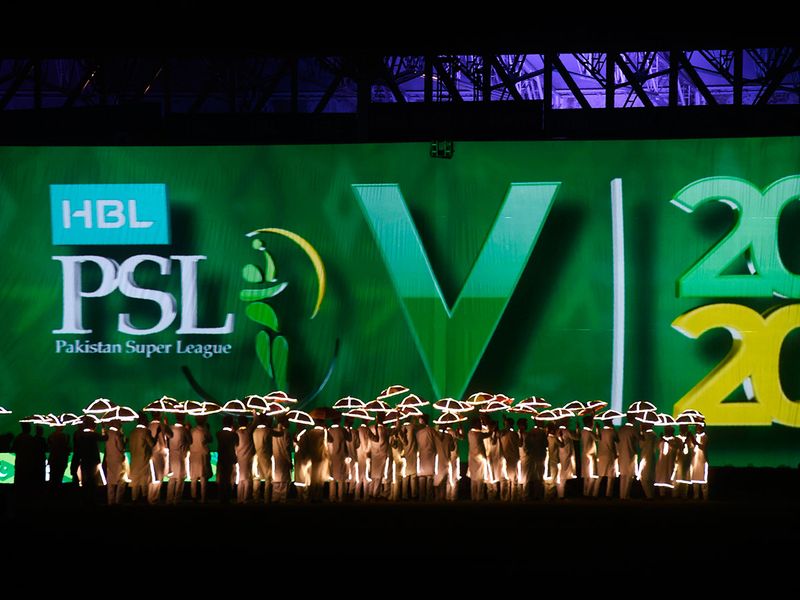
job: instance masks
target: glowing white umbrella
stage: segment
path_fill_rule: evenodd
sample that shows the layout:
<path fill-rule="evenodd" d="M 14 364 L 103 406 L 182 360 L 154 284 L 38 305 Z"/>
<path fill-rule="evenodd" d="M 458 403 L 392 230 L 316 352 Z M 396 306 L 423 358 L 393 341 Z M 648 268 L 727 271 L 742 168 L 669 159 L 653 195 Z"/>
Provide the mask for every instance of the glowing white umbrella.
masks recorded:
<path fill-rule="evenodd" d="M 582 402 L 578 401 L 572 401 L 563 407 L 563 408 L 570 411 L 575 414 L 585 410 L 586 406 Z"/>
<path fill-rule="evenodd" d="M 277 402 L 268 402 L 262 411 L 265 416 L 271 416 L 288 412 L 289 408 L 285 405 Z"/>
<path fill-rule="evenodd" d="M 282 391 L 274 391 L 265 395 L 264 399 L 270 402 L 293 403 L 297 403 L 298 400 L 289 396 L 288 394 Z"/>
<path fill-rule="evenodd" d="M 392 385 L 385 389 L 384 389 L 378 397 L 377 400 L 385 400 L 392 397 L 402 394 L 408 393 L 410 391 L 407 387 L 400 385 Z"/>
<path fill-rule="evenodd" d="M 510 412 L 535 415 L 538 414 L 538 410 L 523 402 L 521 402 L 508 409 Z"/>
<path fill-rule="evenodd" d="M 351 410 L 357 408 L 362 408 L 366 405 L 363 401 L 357 398 L 349 396 L 338 399 L 333 406 L 334 409 L 341 410 Z"/>
<path fill-rule="evenodd" d="M 512 404 L 514 400 L 514 399 L 506 395 L 501 393 L 502 394 L 495 394 L 494 399 L 494 401 L 496 401 L 504 403 L 508 405 Z"/>
<path fill-rule="evenodd" d="M 304 425 L 314 426 L 315 424 L 314 419 L 307 413 L 303 411 L 297 410 L 292 410 L 287 413 L 288 421 L 299 424 Z"/>
<path fill-rule="evenodd" d="M 627 412 L 634 415 L 651 411 L 655 411 L 657 410 L 654 404 L 646 401 L 637 401 L 630 405 Z"/>
<path fill-rule="evenodd" d="M 420 416 L 424 414 L 417 406 L 410 406 L 406 407 L 402 406 L 398 406 L 398 410 L 399 410 L 402 416 L 401 418 L 403 419 L 416 416 Z"/>
<path fill-rule="evenodd" d="M 398 423 L 402 416 L 399 410 L 392 410 L 385 414 L 383 421 L 384 424 L 394 424 Z"/>
<path fill-rule="evenodd" d="M 615 410 L 609 409 L 600 414 L 595 417 L 595 420 L 602 421 L 608 421 L 624 417 L 626 415 Z"/>
<path fill-rule="evenodd" d="M 550 408 L 551 404 L 547 402 L 544 398 L 532 396 L 524 399 L 520 403 L 537 409 L 540 408 Z"/>
<path fill-rule="evenodd" d="M 251 395 L 246 397 L 245 402 L 247 408 L 261 413 L 265 411 L 267 406 L 270 403 L 264 397 L 257 395 Z"/>
<path fill-rule="evenodd" d="M 434 420 L 434 423 L 438 425 L 450 425 L 461 422 L 468 420 L 462 415 L 460 415 L 454 412 L 448 412 L 443 413 L 438 419 Z"/>
<path fill-rule="evenodd" d="M 443 398 L 436 402 L 433 406 L 435 409 L 448 412 L 468 412 L 474 409 L 473 405 L 450 398 Z"/>
<path fill-rule="evenodd" d="M 474 405 L 480 405 L 487 404 L 494 399 L 494 395 L 484 392 L 478 392 L 469 396 L 467 400 L 468 403 Z"/>
<path fill-rule="evenodd" d="M 344 416 L 363 420 L 368 421 L 374 420 L 376 418 L 368 413 L 366 409 L 361 408 L 357 408 L 347 412 L 343 413 Z"/>
<path fill-rule="evenodd" d="M 74 413 L 64 413 L 58 416 L 59 422 L 63 425 L 73 425 L 80 421 L 81 417 Z"/>
<path fill-rule="evenodd" d="M 207 401 L 200 402 L 192 401 L 188 401 L 186 404 L 187 413 L 193 416 L 206 416 L 221 412 L 223 409 L 219 404 Z"/>
<path fill-rule="evenodd" d="M 165 396 L 163 396 L 159 399 L 150 403 L 142 409 L 143 412 L 164 413 L 172 413 L 181 412 L 181 407 L 177 400 L 173 398 Z"/>
<path fill-rule="evenodd" d="M 677 424 L 675 418 L 671 415 L 664 413 L 660 413 L 662 414 L 658 414 L 658 421 L 657 426 L 673 426 Z"/>
<path fill-rule="evenodd" d="M 681 413 L 675 420 L 676 424 L 681 425 L 689 425 L 704 424 L 704 419 L 694 414 L 690 413 Z"/>
<path fill-rule="evenodd" d="M 28 423 L 40 425 L 49 425 L 49 421 L 47 415 L 35 414 L 30 416 L 25 417 L 19 420 L 20 423 Z"/>
<path fill-rule="evenodd" d="M 599 400 L 591 400 L 586 403 L 586 408 L 590 410 L 595 411 L 605 408 L 609 403 Z"/>
<path fill-rule="evenodd" d="M 493 400 L 478 410 L 482 413 L 490 413 L 504 411 L 508 410 L 508 405 L 502 402 Z"/>
<path fill-rule="evenodd" d="M 392 410 L 392 409 L 387 403 L 380 399 L 376 399 L 369 402 L 364 406 L 364 409 L 370 412 L 388 412 Z"/>
<path fill-rule="evenodd" d="M 240 399 L 236 399 L 226 402 L 221 409 L 225 412 L 236 414 L 243 414 L 251 412 Z"/>
<path fill-rule="evenodd" d="M 638 422 L 646 424 L 655 425 L 660 425 L 660 419 L 658 413 L 655 411 L 649 411 L 647 412 L 638 414 L 635 418 Z"/>
<path fill-rule="evenodd" d="M 109 400 L 104 398 L 98 398 L 92 402 L 86 408 L 82 409 L 85 414 L 89 414 L 102 415 L 114 409 L 117 405 Z"/>
<path fill-rule="evenodd" d="M 9 410 L 4 408 L 5 407 L 0 406 L 0 415 L 10 414 L 13 412 Z"/>
<path fill-rule="evenodd" d="M 136 421 L 139 417 L 138 413 L 129 407 L 121 406 L 117 406 L 106 414 L 98 421 L 102 423 L 106 423 L 118 420 L 122 422 L 131 422 Z"/>
<path fill-rule="evenodd" d="M 420 398 L 414 394 L 409 394 L 398 404 L 398 408 L 410 408 L 414 407 L 417 408 L 423 406 L 429 405 L 430 403 Z"/>

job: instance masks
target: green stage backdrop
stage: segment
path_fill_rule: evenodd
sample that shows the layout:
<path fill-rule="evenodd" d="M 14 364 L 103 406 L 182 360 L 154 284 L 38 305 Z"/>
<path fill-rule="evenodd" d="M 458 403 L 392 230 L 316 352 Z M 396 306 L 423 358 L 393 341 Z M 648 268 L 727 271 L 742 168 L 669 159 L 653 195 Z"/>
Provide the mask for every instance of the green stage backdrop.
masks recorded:
<path fill-rule="evenodd" d="M 709 417 L 712 465 L 796 465 L 800 460 L 799 370 L 800 278 L 800 139 L 791 138 L 664 141 L 457 143 L 452 160 L 430 158 L 428 144 L 157 148 L 0 148 L 0 315 L 0 404 L 15 414 L 0 417 L 0 430 L 10 431 L 24 414 L 77 411 L 98 396 L 137 408 L 165 394 L 180 399 L 200 399 L 198 388 L 219 401 L 283 388 L 310 407 L 328 406 L 345 394 L 369 400 L 390 384 L 404 384 L 426 399 L 488 391 L 516 397 L 541 395 L 557 406 L 572 400 L 612 399 L 612 342 L 615 329 L 613 271 L 615 259 L 625 278 L 623 405 L 647 399 L 668 413 L 696 407 Z M 612 251 L 611 180 L 621 179 L 625 256 Z"/>

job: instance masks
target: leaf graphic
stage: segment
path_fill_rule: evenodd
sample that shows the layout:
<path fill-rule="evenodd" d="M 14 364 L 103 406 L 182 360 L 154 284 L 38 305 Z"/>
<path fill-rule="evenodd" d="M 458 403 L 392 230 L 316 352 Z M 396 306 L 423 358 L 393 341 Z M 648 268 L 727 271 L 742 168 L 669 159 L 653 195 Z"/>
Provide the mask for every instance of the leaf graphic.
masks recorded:
<path fill-rule="evenodd" d="M 242 272 L 242 276 L 244 280 L 250 283 L 260 283 L 264 281 L 264 277 L 260 269 L 256 266 L 252 264 L 248 264 L 243 267 Z"/>
<path fill-rule="evenodd" d="M 288 391 L 287 373 L 288 365 L 288 341 L 282 336 L 278 336 L 273 340 L 272 349 L 272 361 L 274 369 L 276 386 L 279 390 Z"/>
<path fill-rule="evenodd" d="M 275 276 L 276 269 L 274 261 L 270 254 L 265 250 L 263 250 L 265 255 L 266 267 L 266 281 L 271 282 L 276 281 Z"/>
<path fill-rule="evenodd" d="M 270 359 L 270 342 L 269 337 L 266 331 L 262 330 L 257 333 L 255 347 L 257 356 L 262 366 L 265 370 L 271 379 L 273 376 L 272 367 Z"/>
<path fill-rule="evenodd" d="M 253 249 L 257 250 L 261 250 L 264 246 L 262 241 L 260 239 L 257 238 L 253 239 L 252 244 Z"/>
<path fill-rule="evenodd" d="M 268 305 L 262 302 L 257 302 L 249 304 L 246 308 L 245 312 L 248 318 L 255 322 L 265 326 L 277 332 L 278 330 L 278 319 L 274 310 Z"/>
<path fill-rule="evenodd" d="M 288 284 L 286 281 L 266 289 L 245 289 L 240 292 L 240 300 L 249 302 L 274 297 L 284 290 Z"/>

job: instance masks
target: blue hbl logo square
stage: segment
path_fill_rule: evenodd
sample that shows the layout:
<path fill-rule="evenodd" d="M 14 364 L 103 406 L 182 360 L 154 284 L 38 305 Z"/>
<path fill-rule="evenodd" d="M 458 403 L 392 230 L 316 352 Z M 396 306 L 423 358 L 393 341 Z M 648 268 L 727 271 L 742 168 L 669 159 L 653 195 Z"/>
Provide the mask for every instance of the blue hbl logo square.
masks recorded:
<path fill-rule="evenodd" d="M 165 184 L 55 184 L 50 186 L 52 236 L 54 245 L 166 245 L 170 243 L 170 235 Z"/>

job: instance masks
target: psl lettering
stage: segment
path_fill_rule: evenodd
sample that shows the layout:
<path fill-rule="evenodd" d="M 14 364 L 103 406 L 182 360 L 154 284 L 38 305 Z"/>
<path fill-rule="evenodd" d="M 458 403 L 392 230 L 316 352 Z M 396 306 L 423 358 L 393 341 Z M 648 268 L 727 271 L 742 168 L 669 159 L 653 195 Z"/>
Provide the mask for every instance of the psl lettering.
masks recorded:
<path fill-rule="evenodd" d="M 106 297 L 117 289 L 123 296 L 154 302 L 160 309 L 160 318 L 152 328 L 137 328 L 132 322 L 130 313 L 118 314 L 118 331 L 132 335 L 146 335 L 160 332 L 171 326 L 177 316 L 177 305 L 175 297 L 168 292 L 140 287 L 135 281 L 135 270 L 142 263 L 149 262 L 157 264 L 161 275 L 167 276 L 171 274 L 173 261 L 178 261 L 181 280 L 181 311 L 180 325 L 176 334 L 227 334 L 234 330 L 234 314 L 225 315 L 224 325 L 215 327 L 200 327 L 197 322 L 197 264 L 208 257 L 200 255 L 172 256 L 168 258 L 154 255 L 144 254 L 130 257 L 120 264 L 106 257 L 90 255 L 74 256 L 54 256 L 53 260 L 61 262 L 63 277 L 63 320 L 61 328 L 52 332 L 56 334 L 85 334 L 93 332 L 83 326 L 82 299 Z M 101 269 L 101 283 L 93 290 L 84 290 L 82 286 L 82 268 L 85 263 L 92 263 Z"/>

